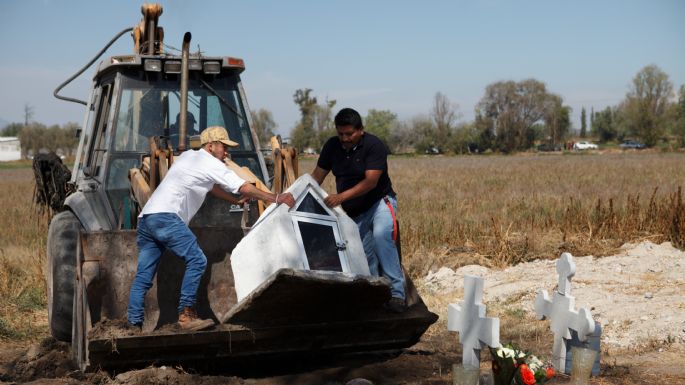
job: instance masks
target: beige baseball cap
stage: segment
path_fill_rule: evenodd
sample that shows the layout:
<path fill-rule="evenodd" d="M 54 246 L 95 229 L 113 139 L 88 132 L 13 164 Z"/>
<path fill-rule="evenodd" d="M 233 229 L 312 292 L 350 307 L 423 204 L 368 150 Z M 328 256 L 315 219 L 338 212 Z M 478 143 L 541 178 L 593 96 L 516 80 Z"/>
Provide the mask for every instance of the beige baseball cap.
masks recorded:
<path fill-rule="evenodd" d="M 201 147 L 208 143 L 213 142 L 219 141 L 226 145 L 232 147 L 236 147 L 240 145 L 235 142 L 230 140 L 227 132 L 225 128 L 220 126 L 212 126 L 207 128 L 201 132 L 200 137 Z"/>

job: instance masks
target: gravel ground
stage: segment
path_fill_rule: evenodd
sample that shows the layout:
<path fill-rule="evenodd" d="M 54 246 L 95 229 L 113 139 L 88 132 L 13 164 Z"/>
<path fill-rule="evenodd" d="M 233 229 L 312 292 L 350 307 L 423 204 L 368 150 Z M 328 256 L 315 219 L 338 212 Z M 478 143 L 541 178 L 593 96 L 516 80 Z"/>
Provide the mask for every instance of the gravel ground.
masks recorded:
<path fill-rule="evenodd" d="M 571 282 L 572 294 L 576 299 L 576 308 L 584 307 L 589 309 L 594 319 L 600 322 L 603 328 L 602 343 L 605 348 L 629 349 L 654 348 L 658 350 L 660 345 L 685 351 L 685 252 L 676 249 L 668 242 L 659 245 L 646 241 L 636 244 L 625 244 L 617 255 L 598 258 L 591 256 L 574 257 L 576 273 Z M 426 276 L 422 282 L 424 289 L 435 294 L 455 295 L 455 302 L 460 301 L 464 275 L 473 275 L 485 278 L 484 302 L 505 301 L 511 306 L 517 306 L 528 312 L 534 313 L 534 301 L 539 289 L 545 289 L 551 294 L 557 285 L 556 261 L 538 260 L 521 264 L 502 270 L 494 270 L 475 265 L 464 266 L 456 271 L 444 267 Z"/>

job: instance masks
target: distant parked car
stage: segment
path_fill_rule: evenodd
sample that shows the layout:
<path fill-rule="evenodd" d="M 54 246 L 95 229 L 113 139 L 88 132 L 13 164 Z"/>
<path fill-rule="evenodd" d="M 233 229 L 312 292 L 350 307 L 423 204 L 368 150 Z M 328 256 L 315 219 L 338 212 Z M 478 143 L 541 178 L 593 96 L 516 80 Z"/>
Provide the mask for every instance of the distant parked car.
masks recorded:
<path fill-rule="evenodd" d="M 441 154 L 442 152 L 442 150 L 438 147 L 434 146 L 430 146 L 425 150 L 425 154 L 434 155 Z"/>
<path fill-rule="evenodd" d="M 573 147 L 575 151 L 576 150 L 581 150 L 598 149 L 598 147 L 596 144 L 586 141 L 581 141 L 574 143 Z"/>
<path fill-rule="evenodd" d="M 619 146 L 620 148 L 625 149 L 643 149 L 647 146 L 643 143 L 632 140 L 624 140 Z"/>
<path fill-rule="evenodd" d="M 540 152 L 544 152 L 561 151 L 562 149 L 560 145 L 558 144 L 544 143 L 539 145 L 538 144 L 537 150 Z"/>

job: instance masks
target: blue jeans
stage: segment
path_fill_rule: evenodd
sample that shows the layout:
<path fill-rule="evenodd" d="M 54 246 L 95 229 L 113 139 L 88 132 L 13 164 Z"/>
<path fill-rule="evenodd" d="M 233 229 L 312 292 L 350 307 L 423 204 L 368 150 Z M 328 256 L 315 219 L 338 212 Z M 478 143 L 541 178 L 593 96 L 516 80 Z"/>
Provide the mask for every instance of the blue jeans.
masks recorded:
<path fill-rule="evenodd" d="M 178 309 L 179 313 L 186 307 L 194 306 L 200 281 L 207 264 L 207 258 L 199 247 L 195 236 L 184 222 L 174 213 L 155 213 L 142 216 L 138 224 L 137 233 L 137 244 L 139 252 L 137 270 L 136 275 L 131 287 L 128 308 L 128 323 L 135 325 L 142 325 L 144 318 L 144 298 L 146 293 L 150 288 L 158 267 L 162 253 L 167 249 L 171 250 L 174 254 L 184 260 L 186 268 L 182 283 Z"/>
<path fill-rule="evenodd" d="M 394 225 L 391 213 L 385 201 L 381 199 L 365 212 L 357 216 L 354 220 L 358 226 L 371 275 L 376 276 L 382 275 L 391 281 L 391 293 L 393 297 L 405 299 L 404 285 L 405 281 L 396 246 L 392 238 Z M 394 212 L 397 216 L 397 202 L 395 197 L 387 196 L 393 207 Z"/>

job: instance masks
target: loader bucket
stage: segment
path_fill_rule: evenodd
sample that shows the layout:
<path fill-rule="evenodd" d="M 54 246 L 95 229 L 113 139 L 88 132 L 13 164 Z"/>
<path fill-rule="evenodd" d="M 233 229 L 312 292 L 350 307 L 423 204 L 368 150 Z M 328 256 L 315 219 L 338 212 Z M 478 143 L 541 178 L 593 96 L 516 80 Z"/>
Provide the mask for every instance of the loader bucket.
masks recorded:
<path fill-rule="evenodd" d="M 381 306 L 390 298 L 390 287 L 384 278 L 346 275 L 342 273 L 281 269 L 240 302 L 236 303 L 229 252 L 238 241 L 239 234 L 234 237 L 223 228 L 193 229 L 208 260 L 208 267 L 199 291 L 197 309 L 200 316 L 213 318 L 218 324 L 208 331 L 186 332 L 176 327 L 176 308 L 184 266 L 180 259 L 167 255 L 162 257 L 156 281 L 146 298 L 146 321 L 142 333 L 128 330 L 107 329 L 108 320 L 125 320 L 128 293 L 136 268 L 135 232 L 131 231 L 102 232 L 82 234 L 82 261 L 78 268 L 77 295 L 75 299 L 73 354 L 81 369 L 100 368 L 113 370 L 153 364 L 184 364 L 189 363 L 218 364 L 225 368 L 236 368 L 246 362 L 305 359 L 309 357 L 338 356 L 353 353 L 398 350 L 415 344 L 426 330 L 438 317 L 427 310 L 409 279 L 410 307 L 406 312 L 399 314 L 389 312 Z"/>

